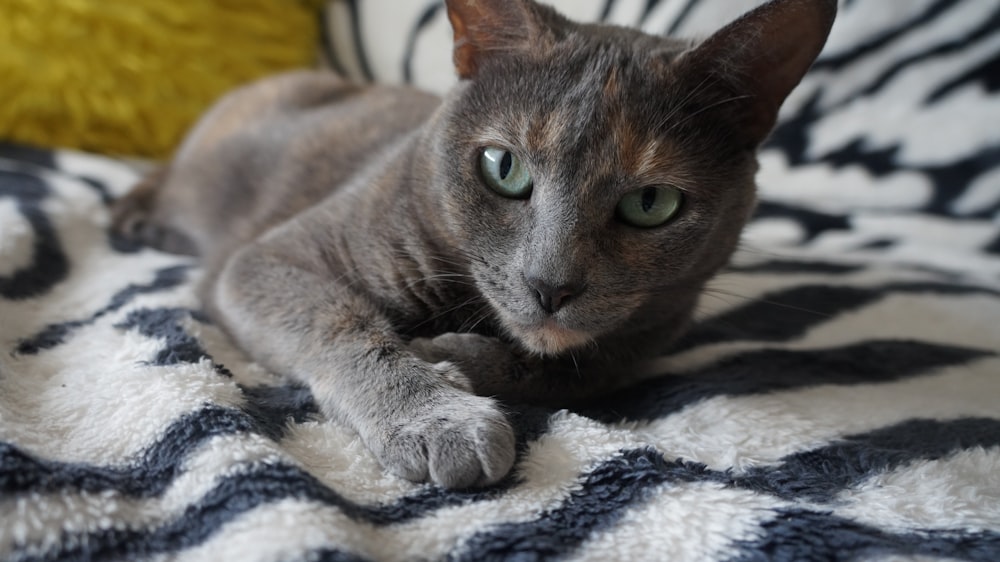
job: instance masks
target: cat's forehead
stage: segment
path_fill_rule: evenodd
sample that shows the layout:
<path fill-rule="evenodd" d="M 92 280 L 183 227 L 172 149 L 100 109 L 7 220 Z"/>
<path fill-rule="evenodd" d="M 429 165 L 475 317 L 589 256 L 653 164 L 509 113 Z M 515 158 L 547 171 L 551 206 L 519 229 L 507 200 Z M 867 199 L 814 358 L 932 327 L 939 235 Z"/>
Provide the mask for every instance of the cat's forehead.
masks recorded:
<path fill-rule="evenodd" d="M 661 98 L 665 95 L 662 85 L 643 64 L 649 64 L 648 57 L 638 61 L 607 50 L 595 56 L 528 69 L 522 79 L 511 88 L 510 98 L 518 103 L 499 103 L 497 118 L 483 123 L 476 134 L 480 145 L 497 145 L 524 152 L 524 156 L 558 169 L 553 171 L 565 174 L 574 170 L 587 176 L 622 177 L 638 182 L 655 183 L 678 183 L 684 170 L 664 163 L 681 161 L 679 140 L 669 134 L 672 107 Z"/>

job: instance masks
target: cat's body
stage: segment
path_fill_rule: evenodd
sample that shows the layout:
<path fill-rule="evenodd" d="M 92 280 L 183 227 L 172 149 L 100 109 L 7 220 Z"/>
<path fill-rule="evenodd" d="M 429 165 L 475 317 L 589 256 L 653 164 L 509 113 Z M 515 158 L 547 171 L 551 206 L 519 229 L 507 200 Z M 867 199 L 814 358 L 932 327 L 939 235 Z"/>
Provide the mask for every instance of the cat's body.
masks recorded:
<path fill-rule="evenodd" d="M 513 434 L 494 398 L 564 404 L 626 382 L 631 361 L 662 351 L 685 327 L 705 282 L 728 260 L 754 204 L 755 150 L 772 126 L 777 108 L 821 48 L 835 10 L 832 1 L 780 0 L 727 27 L 698 47 L 617 28 L 575 25 L 526 0 L 495 2 L 457 0 L 447 7 L 456 34 L 455 65 L 463 81 L 442 100 L 407 88 L 356 86 L 328 73 L 302 72 L 269 79 L 230 94 L 203 118 L 164 173 L 149 180 L 115 209 L 118 228 L 168 250 L 199 254 L 206 267 L 203 297 L 210 312 L 251 356 L 269 368 L 308 383 L 324 412 L 352 426 L 386 467 L 407 478 L 458 487 L 493 482 L 507 473 L 514 459 Z M 800 28 L 775 46 L 765 44 L 791 23 Z M 751 74 L 773 69 L 775 77 L 761 80 Z"/>

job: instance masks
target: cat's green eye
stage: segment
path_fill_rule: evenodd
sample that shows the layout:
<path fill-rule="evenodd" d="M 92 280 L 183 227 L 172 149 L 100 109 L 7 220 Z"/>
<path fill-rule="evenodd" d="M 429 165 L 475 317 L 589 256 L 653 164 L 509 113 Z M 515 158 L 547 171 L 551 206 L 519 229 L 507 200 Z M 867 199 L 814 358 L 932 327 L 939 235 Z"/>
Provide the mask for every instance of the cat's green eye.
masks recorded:
<path fill-rule="evenodd" d="M 664 224 L 672 218 L 679 210 L 683 199 L 681 191 L 671 186 L 652 186 L 642 188 L 626 193 L 618 203 L 616 209 L 616 215 L 618 219 L 632 226 L 643 228 L 653 228 Z"/>
<path fill-rule="evenodd" d="M 511 152 L 500 148 L 488 147 L 482 150 L 480 158 L 480 166 L 483 177 L 488 186 L 497 193 L 505 197 L 522 199 L 530 196 L 533 184 L 530 174 L 519 158 Z"/>

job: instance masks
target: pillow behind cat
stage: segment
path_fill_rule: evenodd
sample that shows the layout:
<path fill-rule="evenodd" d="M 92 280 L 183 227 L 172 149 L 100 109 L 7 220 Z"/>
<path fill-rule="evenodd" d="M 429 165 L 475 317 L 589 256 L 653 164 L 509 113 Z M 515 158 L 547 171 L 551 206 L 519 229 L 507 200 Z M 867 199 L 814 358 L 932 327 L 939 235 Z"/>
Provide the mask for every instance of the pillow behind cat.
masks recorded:
<path fill-rule="evenodd" d="M 382 83 L 410 83 L 427 90 L 442 93 L 455 84 L 457 78 L 451 68 L 440 63 L 449 56 L 452 47 L 449 23 L 443 0 L 366 0 L 362 2 L 345 2 L 341 0 L 328 0 L 324 20 L 325 32 L 322 40 L 326 63 L 341 74 L 359 80 L 372 80 Z M 710 36 L 722 22 L 731 21 L 766 0 L 668 0 L 657 2 L 645 0 L 552 0 L 546 3 L 573 21 L 588 23 L 604 23 L 637 28 L 654 35 L 672 35 L 696 38 Z"/>

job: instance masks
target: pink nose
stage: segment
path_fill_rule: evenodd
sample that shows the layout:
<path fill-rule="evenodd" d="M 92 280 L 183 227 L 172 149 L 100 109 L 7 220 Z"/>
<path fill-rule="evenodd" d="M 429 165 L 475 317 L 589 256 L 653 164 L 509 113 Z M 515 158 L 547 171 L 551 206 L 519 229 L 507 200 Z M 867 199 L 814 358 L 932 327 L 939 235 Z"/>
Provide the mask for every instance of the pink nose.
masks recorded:
<path fill-rule="evenodd" d="M 528 285 L 535 293 L 539 303 L 543 310 L 549 314 L 553 314 L 563 307 L 566 303 L 579 294 L 582 290 L 579 284 L 570 283 L 554 286 L 543 280 L 529 276 L 526 280 Z"/>

